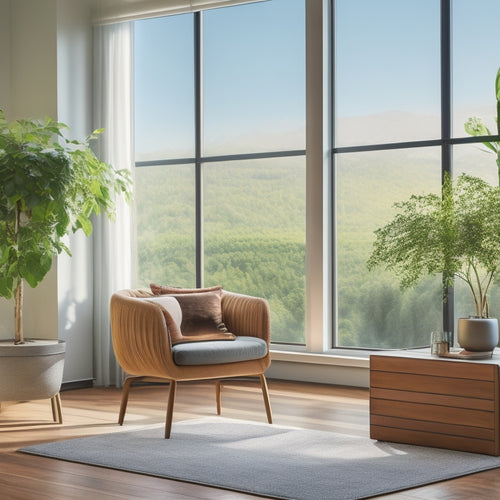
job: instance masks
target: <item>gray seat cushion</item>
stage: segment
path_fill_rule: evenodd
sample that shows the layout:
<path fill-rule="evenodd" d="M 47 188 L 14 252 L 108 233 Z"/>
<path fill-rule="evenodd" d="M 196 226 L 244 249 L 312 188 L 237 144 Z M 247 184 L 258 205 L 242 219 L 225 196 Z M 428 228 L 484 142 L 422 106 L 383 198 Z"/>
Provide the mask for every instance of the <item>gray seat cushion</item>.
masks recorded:
<path fill-rule="evenodd" d="M 195 342 L 184 343 L 178 344 L 172 347 L 174 362 L 178 365 L 200 365 L 229 363 L 245 361 L 257 359 L 264 357 L 268 351 L 266 342 L 260 338 L 244 336 L 239 336 L 234 340 L 230 340 Z"/>

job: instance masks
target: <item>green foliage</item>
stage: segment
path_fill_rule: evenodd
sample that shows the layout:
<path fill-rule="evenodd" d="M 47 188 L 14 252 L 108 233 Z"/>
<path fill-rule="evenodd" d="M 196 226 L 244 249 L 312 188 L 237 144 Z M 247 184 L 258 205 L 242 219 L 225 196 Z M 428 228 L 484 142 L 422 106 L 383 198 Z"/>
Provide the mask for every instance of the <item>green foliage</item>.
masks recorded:
<path fill-rule="evenodd" d="M 210 166 L 204 174 L 211 179 L 204 197 L 205 228 L 206 238 L 204 242 L 205 286 L 219 284 L 231 290 L 263 296 L 270 302 L 272 339 L 276 342 L 305 344 L 305 221 L 304 164 L 285 160 L 279 163 L 258 160 L 235 166 L 223 164 L 215 170 Z M 426 344 L 429 332 L 437 328 L 441 318 L 440 280 L 423 280 L 415 289 L 402 294 L 390 273 L 367 273 L 366 263 L 371 247 L 373 230 L 393 213 L 387 200 L 403 198 L 413 190 L 422 191 L 439 182 L 441 174 L 432 171 L 435 166 L 426 157 L 402 171 L 401 165 L 405 157 L 377 157 L 376 165 L 366 160 L 356 166 L 345 165 L 346 176 L 342 176 L 342 202 L 338 220 L 338 343 L 342 346 L 377 348 L 398 348 Z M 189 287 L 195 285 L 194 198 L 194 176 L 191 166 L 140 167 L 136 172 L 139 284 L 146 287 L 153 282 Z M 384 170 L 384 176 L 392 178 L 389 185 L 379 173 L 387 164 L 389 159 L 390 168 Z"/>
<path fill-rule="evenodd" d="M 424 276 L 442 273 L 446 300 L 446 291 L 456 276 L 466 282 L 474 298 L 477 315 L 487 317 L 489 312 L 487 296 L 489 288 L 498 272 L 500 261 L 500 188 L 491 186 L 482 179 L 462 174 L 454 185 L 449 175 L 444 178 L 442 197 L 432 194 L 421 196 L 411 196 L 409 200 L 396 204 L 398 212 L 392 221 L 375 231 L 376 239 L 367 265 L 370 270 L 382 264 L 399 278 L 402 289 L 412 287 Z"/>
<path fill-rule="evenodd" d="M 2 111 L 0 110 L 0 215 L 0 295 L 8 299 L 16 295 L 16 316 L 20 311 L 22 295 L 18 295 L 24 279 L 31 287 L 36 287 L 44 278 L 52 266 L 53 257 L 63 251 L 71 253 L 64 243 L 64 236 L 80 229 L 88 236 L 92 230 L 91 216 L 102 212 L 110 218 L 114 217 L 114 202 L 116 194 L 123 193 L 129 198 L 131 181 L 127 171 L 117 171 L 111 166 L 99 161 L 89 146 L 89 141 L 96 138 L 101 131 L 97 131 L 84 141 L 68 140 L 62 135 L 67 126 L 48 118 L 44 121 L 22 120 L 8 123 Z M 16 342 L 22 342 L 22 329 L 16 318 Z"/>
<path fill-rule="evenodd" d="M 221 284 L 227 289 L 251 295 L 264 297 L 270 302 L 273 342 L 283 342 L 302 343 L 306 340 L 304 335 L 305 315 L 305 244 L 303 234 L 282 233 L 277 234 L 239 234 L 226 231 L 223 238 L 208 238 L 205 245 L 205 282 L 210 285 Z"/>
<path fill-rule="evenodd" d="M 225 289 L 267 298 L 270 303 L 273 341 L 280 342 L 304 343 L 305 303 L 305 246 L 302 234 L 259 234 L 249 233 L 243 234 L 228 230 L 219 237 L 207 237 L 205 244 L 205 286 L 222 285 Z M 194 247 L 191 240 L 174 235 L 151 239 L 148 244 L 139 236 L 139 271 L 141 278 L 141 285 L 148 286 L 152 282 L 188 287 L 194 286 Z"/>
<path fill-rule="evenodd" d="M 219 284 L 232 291 L 266 297 L 270 302 L 273 341 L 305 343 L 305 229 L 304 160 L 282 160 L 246 162 L 207 166 L 204 172 L 206 187 L 204 198 L 204 282 L 206 286 Z M 153 282 L 189 287 L 195 285 L 194 184 L 193 169 L 189 166 L 142 167 L 136 171 L 139 284 L 146 287 Z"/>

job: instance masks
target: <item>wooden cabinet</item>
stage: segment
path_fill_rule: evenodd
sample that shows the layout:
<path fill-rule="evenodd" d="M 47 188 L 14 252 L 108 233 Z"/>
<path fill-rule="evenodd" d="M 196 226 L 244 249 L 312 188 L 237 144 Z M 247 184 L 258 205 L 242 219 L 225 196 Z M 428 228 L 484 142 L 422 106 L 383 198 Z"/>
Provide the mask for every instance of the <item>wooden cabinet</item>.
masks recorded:
<path fill-rule="evenodd" d="M 492 360 L 476 362 L 436 358 L 426 355 L 413 356 L 407 352 L 401 355 L 371 355 L 370 360 L 370 437 L 373 439 L 460 450 L 500 456 L 499 427 L 499 360 Z"/>

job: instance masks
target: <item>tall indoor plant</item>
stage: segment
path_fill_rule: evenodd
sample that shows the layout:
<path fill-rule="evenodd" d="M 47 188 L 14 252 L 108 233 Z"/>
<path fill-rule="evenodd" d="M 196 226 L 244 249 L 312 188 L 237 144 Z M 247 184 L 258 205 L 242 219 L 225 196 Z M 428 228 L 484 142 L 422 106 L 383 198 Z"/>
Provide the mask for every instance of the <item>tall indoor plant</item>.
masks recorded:
<path fill-rule="evenodd" d="M 62 380 L 65 346 L 63 341 L 43 341 L 25 338 L 23 331 L 23 292 L 25 282 L 35 288 L 50 270 L 55 256 L 62 252 L 71 253 L 64 241 L 67 235 L 80 229 L 88 236 L 92 230 L 91 216 L 101 213 L 111 218 L 114 214 L 116 195 L 130 196 L 131 180 L 127 170 L 118 170 L 98 159 L 89 146 L 89 141 L 96 138 L 100 131 L 96 131 L 84 141 L 70 140 L 63 136 L 66 125 L 50 120 L 20 120 L 8 123 L 2 111 L 0 113 L 0 296 L 8 299 L 15 298 L 15 337 L 13 341 L 0 341 L 0 401 L 18 401 L 51 398 L 54 420 L 62 422 L 59 393 Z"/>
<path fill-rule="evenodd" d="M 71 254 L 64 242 L 65 235 L 80 229 L 88 236 L 92 230 L 91 216 L 102 212 L 113 218 L 115 195 L 122 193 L 129 197 L 130 179 L 127 171 L 114 169 L 111 165 L 99 161 L 89 146 L 89 141 L 96 138 L 101 131 L 96 131 L 83 142 L 66 139 L 63 134 L 66 125 L 50 120 L 20 120 L 9 123 L 0 109 L 0 230 L 0 296 L 9 299 L 15 296 L 15 344 L 24 344 L 22 320 L 24 281 L 34 288 L 41 282 L 51 268 L 54 256 L 64 251 Z"/>

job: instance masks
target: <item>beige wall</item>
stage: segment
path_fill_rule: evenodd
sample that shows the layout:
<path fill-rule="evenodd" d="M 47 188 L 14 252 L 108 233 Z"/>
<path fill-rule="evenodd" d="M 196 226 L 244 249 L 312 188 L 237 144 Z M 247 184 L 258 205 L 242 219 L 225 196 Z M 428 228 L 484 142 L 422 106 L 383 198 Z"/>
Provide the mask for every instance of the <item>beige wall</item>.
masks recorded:
<path fill-rule="evenodd" d="M 11 52 L 11 101 L 10 110 L 11 118 L 32 117 L 57 116 L 57 35 L 56 31 L 57 13 L 57 0 L 16 0 L 11 2 L 11 24 L 10 28 Z"/>
<path fill-rule="evenodd" d="M 5 108 L 9 121 L 23 116 L 42 117 L 46 115 L 57 116 L 56 55 L 56 35 L 55 31 L 56 9 L 56 0 L 22 0 L 10 1 L 2 0 L 0 8 L 5 16 L 1 16 L 1 35 L 5 44 L 0 44 L 0 61 L 6 65 L 2 67 L 0 82 L 0 107 Z M 57 316 L 57 288 L 56 269 L 54 268 L 36 291 L 26 287 L 24 315 L 25 336 L 44 338 L 56 338 L 58 329 Z M 14 327 L 13 301 L 0 300 L 0 334 L 2 338 L 11 338 Z"/>
<path fill-rule="evenodd" d="M 4 109 L 9 120 L 25 117 L 43 117 L 48 116 L 68 124 L 73 135 L 82 138 L 91 133 L 92 65 L 92 31 L 90 21 L 90 1 L 84 0 L 0 0 L 0 108 Z M 77 237 L 69 240 L 74 256 L 73 261 L 60 256 L 44 281 L 34 290 L 26 287 L 24 314 L 25 336 L 43 338 L 63 338 L 68 341 L 64 381 L 71 381 L 92 378 L 92 268 L 90 240 Z M 14 327 L 14 303 L 0 297 L 0 339 L 12 338 Z"/>
<path fill-rule="evenodd" d="M 9 117 L 10 105 L 11 69 L 11 56 L 10 37 L 11 17 L 10 0 L 0 0 L 0 107 Z M 11 338 L 14 330 L 14 311 L 12 303 L 0 297 L 0 339 Z"/>
<path fill-rule="evenodd" d="M 0 0 L 0 108 L 7 114 L 9 110 L 10 96 L 10 64 L 11 60 L 10 47 L 10 0 Z"/>

